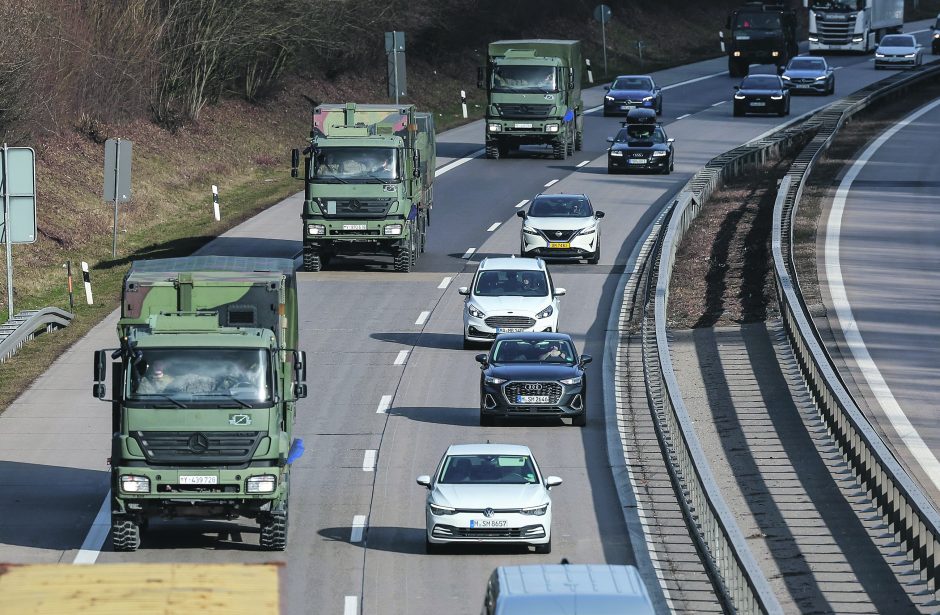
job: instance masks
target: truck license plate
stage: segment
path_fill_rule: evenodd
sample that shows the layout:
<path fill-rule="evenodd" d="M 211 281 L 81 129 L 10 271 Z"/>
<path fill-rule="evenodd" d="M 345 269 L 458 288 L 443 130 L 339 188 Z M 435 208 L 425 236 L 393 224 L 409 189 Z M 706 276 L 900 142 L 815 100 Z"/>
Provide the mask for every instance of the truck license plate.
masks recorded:
<path fill-rule="evenodd" d="M 549 248 L 556 249 L 567 249 L 571 247 L 569 242 L 549 242 Z"/>
<path fill-rule="evenodd" d="M 343 230 L 348 231 L 352 231 L 367 230 L 367 224 L 343 224 Z"/>
<path fill-rule="evenodd" d="M 183 475 L 179 475 L 179 484 L 184 485 L 214 485 L 218 484 L 218 476 L 211 476 Z"/>
<path fill-rule="evenodd" d="M 533 124 L 529 123 L 515 123 L 513 128 L 525 129 L 529 129 L 533 128 Z"/>
<path fill-rule="evenodd" d="M 537 396 L 517 395 L 517 403 L 524 404 L 546 404 L 550 402 L 549 396 Z"/>

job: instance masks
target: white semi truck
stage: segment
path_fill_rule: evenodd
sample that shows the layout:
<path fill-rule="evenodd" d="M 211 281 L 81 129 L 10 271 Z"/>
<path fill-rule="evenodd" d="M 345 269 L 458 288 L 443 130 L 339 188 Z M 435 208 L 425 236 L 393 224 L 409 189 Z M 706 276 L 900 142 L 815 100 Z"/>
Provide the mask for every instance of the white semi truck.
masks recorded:
<path fill-rule="evenodd" d="M 901 32 L 903 26 L 904 0 L 804 0 L 804 6 L 808 8 L 809 16 L 808 38 L 810 52 L 841 51 L 867 53 L 874 50 L 883 35 Z"/>

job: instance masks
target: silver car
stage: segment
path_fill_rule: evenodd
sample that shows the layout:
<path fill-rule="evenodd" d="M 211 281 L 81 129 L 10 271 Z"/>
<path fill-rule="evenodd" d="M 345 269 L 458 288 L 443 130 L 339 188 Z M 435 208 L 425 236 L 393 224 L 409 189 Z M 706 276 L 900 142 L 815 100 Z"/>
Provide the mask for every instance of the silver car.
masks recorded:
<path fill-rule="evenodd" d="M 417 483 L 428 489 L 426 512 L 426 548 L 428 553 L 438 552 L 443 545 L 461 543 L 517 543 L 533 545 L 537 553 L 550 553 L 552 512 L 549 490 L 563 482 L 558 476 L 543 477 L 532 453 L 525 445 L 487 444 L 452 445 L 446 451 L 433 476 L 425 475 L 417 477 Z"/>
<path fill-rule="evenodd" d="M 883 37 L 876 48 L 874 64 L 876 69 L 891 67 L 915 67 L 923 64 L 923 51 L 922 46 L 918 44 L 914 36 L 909 34 L 892 34 Z"/>

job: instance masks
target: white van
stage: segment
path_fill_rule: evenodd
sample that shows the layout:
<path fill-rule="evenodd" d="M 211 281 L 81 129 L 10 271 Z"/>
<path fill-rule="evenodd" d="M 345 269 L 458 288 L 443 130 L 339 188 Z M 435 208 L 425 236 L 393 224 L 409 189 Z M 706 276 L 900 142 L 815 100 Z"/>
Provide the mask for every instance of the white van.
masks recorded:
<path fill-rule="evenodd" d="M 636 568 L 628 565 L 581 565 L 567 564 L 564 559 L 561 564 L 543 565 L 502 566 L 495 569 L 489 578 L 481 615 L 655 615 L 655 611 L 647 591 Z"/>

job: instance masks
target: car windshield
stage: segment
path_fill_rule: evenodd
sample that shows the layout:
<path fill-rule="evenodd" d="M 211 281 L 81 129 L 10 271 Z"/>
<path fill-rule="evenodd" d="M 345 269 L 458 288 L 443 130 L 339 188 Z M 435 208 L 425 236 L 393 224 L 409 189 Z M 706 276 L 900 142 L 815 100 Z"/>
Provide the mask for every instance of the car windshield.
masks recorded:
<path fill-rule="evenodd" d="M 801 59 L 792 60 L 788 68 L 791 70 L 816 70 L 821 71 L 826 69 L 825 61 L 821 59 Z"/>
<path fill-rule="evenodd" d="M 491 361 L 495 363 L 536 363 L 545 362 L 575 364 L 575 355 L 571 345 L 567 340 L 551 339 L 546 340 L 530 339 L 501 339 L 496 342 L 491 354 Z"/>
<path fill-rule="evenodd" d="M 658 126 L 644 125 L 629 125 L 620 130 L 614 141 L 617 143 L 640 143 L 638 142 L 661 144 L 666 142 L 666 136 L 662 128 Z"/>
<path fill-rule="evenodd" d="M 272 377 L 268 352 L 260 349 L 207 348 L 162 348 L 158 349 L 137 349 L 128 369 L 127 390 L 129 399 L 144 402 L 181 407 L 189 407 L 195 404 L 229 407 L 253 407 L 270 404 L 272 397 Z"/>
<path fill-rule="evenodd" d="M 654 87 L 651 79 L 643 77 L 623 77 L 615 80 L 611 86 L 611 89 L 616 90 L 636 90 L 651 91 Z"/>
<path fill-rule="evenodd" d="M 554 92 L 558 91 L 555 67 L 548 66 L 502 65 L 498 65 L 493 69 L 492 78 L 492 90 L 505 92 L 516 91 L 527 91 Z"/>
<path fill-rule="evenodd" d="M 564 196 L 556 197 L 538 197 L 532 203 L 527 215 L 534 217 L 589 217 L 593 215 L 593 210 L 589 201 L 583 197 L 576 197 Z"/>
<path fill-rule="evenodd" d="M 734 25 L 735 29 L 746 30 L 779 30 L 781 26 L 779 14 L 746 12 L 738 14 Z"/>
<path fill-rule="evenodd" d="M 535 270 L 489 270 L 479 273 L 474 293 L 477 296 L 512 296 L 539 297 L 548 295 L 548 285 L 544 272 Z"/>
<path fill-rule="evenodd" d="M 526 455 L 452 455 L 445 458 L 437 483 L 445 484 L 538 484 L 539 481 L 532 458 Z"/>
<path fill-rule="evenodd" d="M 915 41 L 912 36 L 902 35 L 890 35 L 882 38 L 880 42 L 880 46 L 887 47 L 915 47 Z"/>
<path fill-rule="evenodd" d="M 384 183 L 399 180 L 397 152 L 394 148 L 360 147 L 325 147 L 316 151 L 312 172 L 314 181 L 346 183 Z"/>
<path fill-rule="evenodd" d="M 780 89 L 780 83 L 778 78 L 767 76 L 752 76 L 743 80 L 740 88 L 744 89 L 767 90 Z"/>

